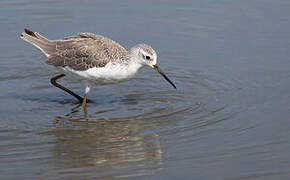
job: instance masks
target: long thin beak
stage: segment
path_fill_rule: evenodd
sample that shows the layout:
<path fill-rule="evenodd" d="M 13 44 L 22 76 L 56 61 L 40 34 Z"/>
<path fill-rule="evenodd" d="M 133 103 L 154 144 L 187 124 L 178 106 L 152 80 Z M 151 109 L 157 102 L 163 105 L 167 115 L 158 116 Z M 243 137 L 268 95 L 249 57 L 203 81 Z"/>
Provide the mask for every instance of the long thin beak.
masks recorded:
<path fill-rule="evenodd" d="M 176 87 L 173 83 L 161 70 L 157 65 L 153 65 L 153 69 L 154 69 L 160 73 L 176 90 Z"/>

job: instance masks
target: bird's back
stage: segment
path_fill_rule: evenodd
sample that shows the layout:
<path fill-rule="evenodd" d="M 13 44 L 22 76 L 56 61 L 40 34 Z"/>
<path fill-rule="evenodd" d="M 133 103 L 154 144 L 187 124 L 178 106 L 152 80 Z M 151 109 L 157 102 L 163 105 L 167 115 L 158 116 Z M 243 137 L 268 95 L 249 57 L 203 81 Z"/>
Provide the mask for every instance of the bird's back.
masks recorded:
<path fill-rule="evenodd" d="M 80 33 L 76 35 L 65 38 L 61 40 L 49 40 L 45 38 L 39 34 L 35 32 L 25 29 L 25 32 L 21 35 L 23 39 L 34 45 L 40 49 L 46 54 L 48 58 L 46 62 L 50 65 L 58 67 L 64 67 L 68 66 L 72 69 L 82 71 L 95 67 L 103 67 L 110 62 L 115 63 L 125 62 L 128 61 L 126 49 L 119 44 L 112 40 L 103 36 L 90 33 Z"/>

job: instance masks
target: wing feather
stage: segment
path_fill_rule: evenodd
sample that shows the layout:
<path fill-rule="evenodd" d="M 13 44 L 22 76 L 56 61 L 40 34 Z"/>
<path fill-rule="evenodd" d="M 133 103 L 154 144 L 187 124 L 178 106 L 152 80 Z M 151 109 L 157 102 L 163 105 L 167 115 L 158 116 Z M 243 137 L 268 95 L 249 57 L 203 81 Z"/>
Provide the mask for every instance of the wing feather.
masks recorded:
<path fill-rule="evenodd" d="M 127 61 L 127 53 L 126 49 L 114 41 L 110 39 L 103 36 L 90 33 L 80 33 L 77 35 L 68 37 L 61 40 L 56 40 L 56 52 L 49 57 L 48 56 L 47 64 L 55 66 L 59 66 L 63 67 L 68 66 L 75 70 L 86 70 L 93 67 L 103 67 L 110 62 Z"/>

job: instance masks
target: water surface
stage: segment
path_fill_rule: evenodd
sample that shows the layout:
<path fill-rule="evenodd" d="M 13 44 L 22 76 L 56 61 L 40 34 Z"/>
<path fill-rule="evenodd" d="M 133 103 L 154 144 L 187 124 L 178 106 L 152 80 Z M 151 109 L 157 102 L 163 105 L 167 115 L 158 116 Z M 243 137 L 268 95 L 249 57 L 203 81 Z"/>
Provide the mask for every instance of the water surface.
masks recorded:
<path fill-rule="evenodd" d="M 116 1 L 49 1 L 23 0 L 7 1 L 0 1 L 1 42 L 0 47 L 0 168 L 1 179 L 117 179 L 121 178 L 130 179 L 285 179 L 289 178 L 290 126 L 289 62 L 290 3 L 286 1 L 269 1 L 265 0 L 249 1 L 200 1 Z M 159 65 L 176 85 L 178 89 L 174 89 L 157 73 L 150 69 L 142 69 L 133 80 L 118 85 L 94 87 L 88 96 L 95 102 L 88 104 L 86 117 L 73 98 L 51 85 L 49 79 L 60 72 L 45 64 L 45 57 L 40 51 L 18 38 L 25 26 L 55 40 L 78 32 L 92 32 L 108 36 L 123 45 L 128 49 L 138 43 L 148 43 L 157 51 Z M 84 92 L 84 86 L 69 79 L 64 79 L 60 82 L 80 94 Z"/>

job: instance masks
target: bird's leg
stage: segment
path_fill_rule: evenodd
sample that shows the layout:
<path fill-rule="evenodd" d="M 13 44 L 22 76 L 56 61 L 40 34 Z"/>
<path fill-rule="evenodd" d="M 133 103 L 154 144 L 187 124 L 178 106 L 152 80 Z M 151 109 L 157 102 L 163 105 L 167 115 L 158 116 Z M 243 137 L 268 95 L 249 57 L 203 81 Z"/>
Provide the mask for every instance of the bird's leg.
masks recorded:
<path fill-rule="evenodd" d="M 58 88 L 59 88 L 64 91 L 75 97 L 80 103 L 83 103 L 84 99 L 70 90 L 57 83 L 56 80 L 57 80 L 65 76 L 65 74 L 61 74 L 59 75 L 58 75 L 50 79 L 51 84 Z"/>
<path fill-rule="evenodd" d="M 88 85 L 85 90 L 85 94 L 83 99 L 82 106 L 83 109 L 86 110 L 87 97 L 90 90 L 90 88 Z"/>

